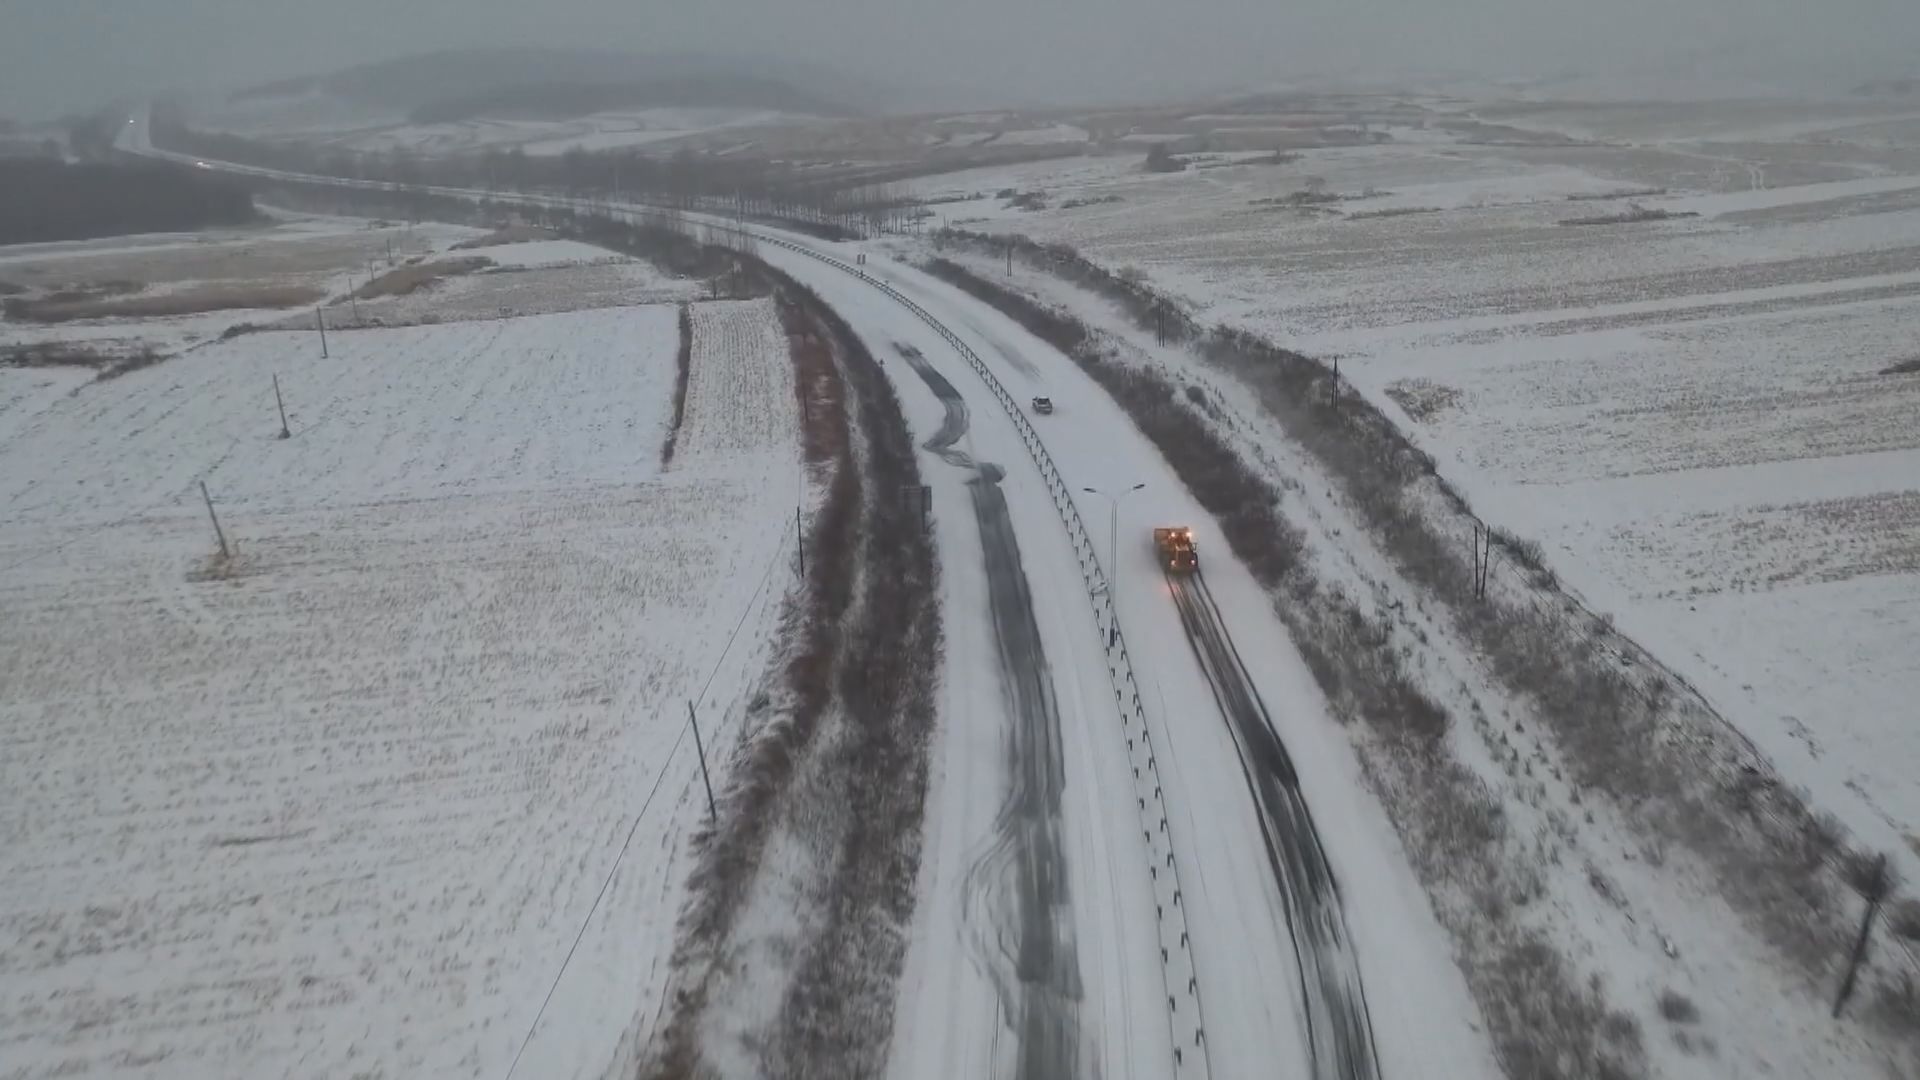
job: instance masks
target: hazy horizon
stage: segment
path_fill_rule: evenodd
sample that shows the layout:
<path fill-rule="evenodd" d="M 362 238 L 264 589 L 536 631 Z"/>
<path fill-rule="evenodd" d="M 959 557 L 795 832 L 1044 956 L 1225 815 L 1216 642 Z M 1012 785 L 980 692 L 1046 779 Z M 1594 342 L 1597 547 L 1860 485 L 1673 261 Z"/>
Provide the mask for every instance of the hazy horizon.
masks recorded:
<path fill-rule="evenodd" d="M 1620 0 L 1608 5 L 1518 0 L 1308 0 L 1282 11 L 1255 0 L 1201 0 L 1179 7 L 1138 0 L 1069 0 L 1036 10 L 1005 0 L 978 0 L 971 4 L 821 0 L 804 6 L 728 0 L 698 9 L 651 11 L 613 0 L 554 0 L 539 6 L 483 0 L 417 0 L 402 7 L 360 0 L 274 11 L 243 0 L 176 0 L 166 5 L 78 0 L 56 5 L 16 5 L 0 55 L 0 115 L 45 119 L 167 89 L 198 90 L 229 88 L 439 50 L 527 46 L 776 58 L 822 65 L 844 75 L 947 99 L 952 106 L 1138 99 L 1328 76 L 1367 79 L 1467 74 L 1491 80 L 1572 72 L 1593 76 L 1711 80 L 1784 92 L 1841 92 L 1867 79 L 1912 74 L 1909 43 L 1920 39 L 1920 7 L 1900 0 L 1839 0 L 1812 16 L 1785 0 Z"/>

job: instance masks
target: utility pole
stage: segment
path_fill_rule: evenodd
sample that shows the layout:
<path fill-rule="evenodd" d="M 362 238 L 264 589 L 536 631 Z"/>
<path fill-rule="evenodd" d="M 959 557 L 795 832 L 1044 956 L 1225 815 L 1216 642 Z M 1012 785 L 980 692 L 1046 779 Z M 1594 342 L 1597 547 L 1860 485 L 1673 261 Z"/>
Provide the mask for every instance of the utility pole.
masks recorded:
<path fill-rule="evenodd" d="M 1490 531 L 1476 520 L 1474 525 L 1473 540 L 1474 589 L 1476 600 L 1485 598 L 1489 577 L 1491 552 L 1491 538 Z"/>
<path fill-rule="evenodd" d="M 322 348 L 323 360 L 329 357 L 326 335 L 326 329 L 324 321 L 324 313 L 322 308 L 316 307 L 316 320 L 319 332 Z"/>
<path fill-rule="evenodd" d="M 689 699 L 688 706 L 690 722 L 693 732 L 710 810 L 710 820 L 717 820 L 717 807 L 712 790 L 708 768 L 698 724 L 694 703 Z"/>
<path fill-rule="evenodd" d="M 287 422 L 284 404 L 276 372 L 273 376 L 273 384 L 282 427 L 278 438 L 284 440 L 290 438 L 290 432 Z"/>
<path fill-rule="evenodd" d="M 204 479 L 199 485 L 215 531 L 222 560 L 230 559 L 230 550 L 216 515 Z"/>
<path fill-rule="evenodd" d="M 1329 393 L 1329 403 L 1330 407 L 1337 409 L 1339 388 L 1339 359 L 1336 355 L 1332 361 L 1332 374 Z"/>
<path fill-rule="evenodd" d="M 805 548 L 804 532 L 802 522 L 801 508 L 796 504 L 795 514 L 796 534 L 800 576 L 804 578 L 806 573 Z"/>

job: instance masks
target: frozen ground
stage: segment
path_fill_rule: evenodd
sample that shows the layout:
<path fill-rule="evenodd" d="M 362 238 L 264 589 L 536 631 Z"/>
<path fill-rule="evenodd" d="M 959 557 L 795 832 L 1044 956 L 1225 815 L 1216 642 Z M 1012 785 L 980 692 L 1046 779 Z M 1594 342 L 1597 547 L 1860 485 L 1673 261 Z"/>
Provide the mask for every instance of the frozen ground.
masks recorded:
<path fill-rule="evenodd" d="M 665 977 L 689 829 L 705 811 L 684 722 L 688 700 L 699 701 L 711 750 L 737 739 L 750 686 L 761 674 L 786 580 L 784 509 L 795 478 L 792 407 L 742 410 L 740 386 L 777 382 L 786 358 L 749 333 L 696 353 L 683 444 L 670 473 L 658 472 L 674 377 L 676 310 L 664 306 L 340 334 L 326 362 L 289 334 L 253 334 L 68 394 L 59 373 L 0 371 L 0 607 L 0 683 L 0 789 L 0 1073 L 9 1076 L 504 1076 L 527 1036 L 522 1076 L 601 1076 L 652 1023 Z M 196 483 L 207 482 L 238 555 L 220 566 Z M 280 374 L 294 437 L 279 441 L 269 375 Z"/>
<path fill-rule="evenodd" d="M 944 219 L 1072 243 L 1110 268 L 1132 268 L 1186 300 L 1199 320 L 1246 325 L 1317 356 L 1339 355 L 1353 384 L 1400 415 L 1486 515 L 1544 543 L 1560 575 L 1675 667 L 1869 846 L 1899 852 L 1920 870 L 1920 805 L 1907 703 L 1920 696 L 1920 666 L 1899 647 L 1920 612 L 1920 580 L 1910 542 L 1920 481 L 1920 376 L 1882 373 L 1919 352 L 1904 327 L 1920 277 L 1920 131 L 1905 114 L 1874 107 L 1695 104 L 1684 107 L 1515 105 L 1483 116 L 1601 141 L 1578 148 L 1398 145 L 1307 151 L 1290 163 L 1151 176 L 1113 158 L 1032 165 L 918 181 L 928 194 L 1043 189 L 1055 209 L 1021 213 L 992 198 L 939 206 Z M 1699 216 L 1619 226 L 1564 226 L 1567 219 L 1618 214 L 1636 205 Z M 1333 202 L 1288 204 L 1301 191 L 1338 196 Z M 1065 201 L 1118 198 L 1066 210 Z"/>

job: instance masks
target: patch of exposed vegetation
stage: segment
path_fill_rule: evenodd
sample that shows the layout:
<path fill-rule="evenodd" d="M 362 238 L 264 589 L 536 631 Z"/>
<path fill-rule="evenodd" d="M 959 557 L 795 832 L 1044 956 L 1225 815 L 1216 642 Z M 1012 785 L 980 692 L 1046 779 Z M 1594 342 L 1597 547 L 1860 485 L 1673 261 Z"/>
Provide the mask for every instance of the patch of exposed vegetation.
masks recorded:
<path fill-rule="evenodd" d="M 1144 170 L 1150 173 L 1171 173 L 1185 171 L 1189 164 L 1183 159 L 1172 154 L 1166 143 L 1155 143 L 1149 150 L 1143 164 Z"/>
<path fill-rule="evenodd" d="M 74 367 L 95 370 L 106 368 L 121 359 L 119 354 L 106 351 L 92 345 L 63 342 L 52 342 L 0 347 L 0 367 L 38 368 L 47 367 Z"/>
<path fill-rule="evenodd" d="M 1650 187 L 1610 192 L 1588 193 L 1579 193 L 1566 196 L 1566 201 L 1572 202 L 1593 201 L 1609 201 L 1618 199 L 1658 197 L 1669 194 L 1668 188 Z"/>
<path fill-rule="evenodd" d="M 463 256 L 398 267 L 376 277 L 354 291 L 354 296 L 360 299 L 373 299 L 385 297 L 403 297 L 432 286 L 445 279 L 480 272 L 496 265 L 492 260 L 483 256 Z"/>
<path fill-rule="evenodd" d="M 151 295 L 116 296 L 95 291 L 63 291 L 36 298 L 12 297 L 0 303 L 8 319 L 46 324 L 107 318 L 136 319 L 164 318 L 235 309 L 283 309 L 311 304 L 325 297 L 323 290 L 303 285 L 268 285 L 216 284 Z"/>
<path fill-rule="evenodd" d="M 679 342 L 677 352 L 677 369 L 670 426 L 662 448 L 661 461 L 663 469 L 671 465 L 676 451 L 677 438 L 684 420 L 686 399 L 690 376 L 693 332 L 690 304 L 683 303 L 679 305 L 678 318 Z"/>
<path fill-rule="evenodd" d="M 508 225 L 497 228 L 487 235 L 453 244 L 449 250 L 457 251 L 556 239 L 556 233 L 540 227 L 527 225 Z"/>
<path fill-rule="evenodd" d="M 1424 422 L 1458 405 L 1463 396 L 1460 390 L 1422 378 L 1412 378 L 1397 381 L 1387 386 L 1383 392 L 1398 404 L 1409 417 L 1417 422 Z"/>
<path fill-rule="evenodd" d="M 1114 194 L 1107 195 L 1069 199 L 1060 203 L 1060 209 L 1066 210 L 1098 205 L 1118 203 L 1123 201 L 1120 195 Z"/>
<path fill-rule="evenodd" d="M 1685 211 L 1673 211 L 1661 208 L 1651 208 L 1634 205 L 1619 214 L 1566 219 L 1557 223 L 1563 226 L 1605 226 L 1695 218 L 1700 216 L 1697 212 Z"/>
<path fill-rule="evenodd" d="M 1404 207 L 1351 212 L 1345 216 L 1350 221 L 1433 214 L 1444 212 L 1443 208 L 1435 207 Z"/>

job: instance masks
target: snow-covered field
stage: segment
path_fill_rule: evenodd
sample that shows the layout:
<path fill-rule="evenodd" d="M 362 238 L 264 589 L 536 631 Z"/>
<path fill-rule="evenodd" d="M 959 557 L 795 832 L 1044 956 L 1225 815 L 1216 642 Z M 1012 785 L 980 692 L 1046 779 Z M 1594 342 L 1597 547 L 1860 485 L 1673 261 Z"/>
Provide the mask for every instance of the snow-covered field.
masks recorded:
<path fill-rule="evenodd" d="M 706 810 L 684 719 L 698 701 L 710 754 L 722 769 L 765 661 L 785 588 L 796 453 L 792 399 L 742 410 L 740 386 L 776 387 L 788 367 L 778 335 L 731 334 L 696 352 L 683 442 L 670 472 L 658 468 L 675 379 L 676 309 L 660 306 L 336 334 L 324 361 L 306 336 L 267 332 L 224 342 L 102 384 L 67 385 L 64 372 L 0 371 L 0 684 L 0 1073 L 9 1076 L 502 1076 L 526 1043 L 522 1076 L 600 1075 L 645 1040 L 665 979 L 690 830 Z M 210 489 L 235 557 L 218 563 L 198 482 Z M 280 441 L 270 377 L 279 374 L 293 438 Z M 701 317 L 769 323 L 764 301 Z"/>
<path fill-rule="evenodd" d="M 1700 687 L 1707 697 L 1870 847 L 1896 851 L 1920 869 L 1920 794 L 1908 703 L 1920 695 L 1920 665 L 1901 646 L 1920 617 L 1920 574 L 1913 543 L 1920 486 L 1920 376 L 1887 370 L 1920 354 L 1906 324 L 1920 280 L 1920 131 L 1885 108 L 1695 104 L 1675 111 L 1635 106 L 1516 106 L 1485 117 L 1604 141 L 1579 147 L 1389 145 L 1304 152 L 1292 162 L 1154 176 L 1118 159 L 1039 163 L 918 181 L 927 194 L 1043 189 L 1056 209 L 1021 213 L 991 199 L 940 206 L 944 218 L 1071 243 L 1110 268 L 1132 268 L 1189 302 L 1199 320 L 1248 326 L 1316 356 L 1340 355 L 1345 376 L 1404 421 L 1488 518 L 1543 542 L 1560 576 Z M 1699 216 L 1613 226 L 1566 226 L 1564 220 L 1620 214 L 1634 206 Z M 1289 201 L 1295 192 L 1334 196 L 1330 201 Z M 1119 199 L 1062 209 L 1066 200 Z"/>

